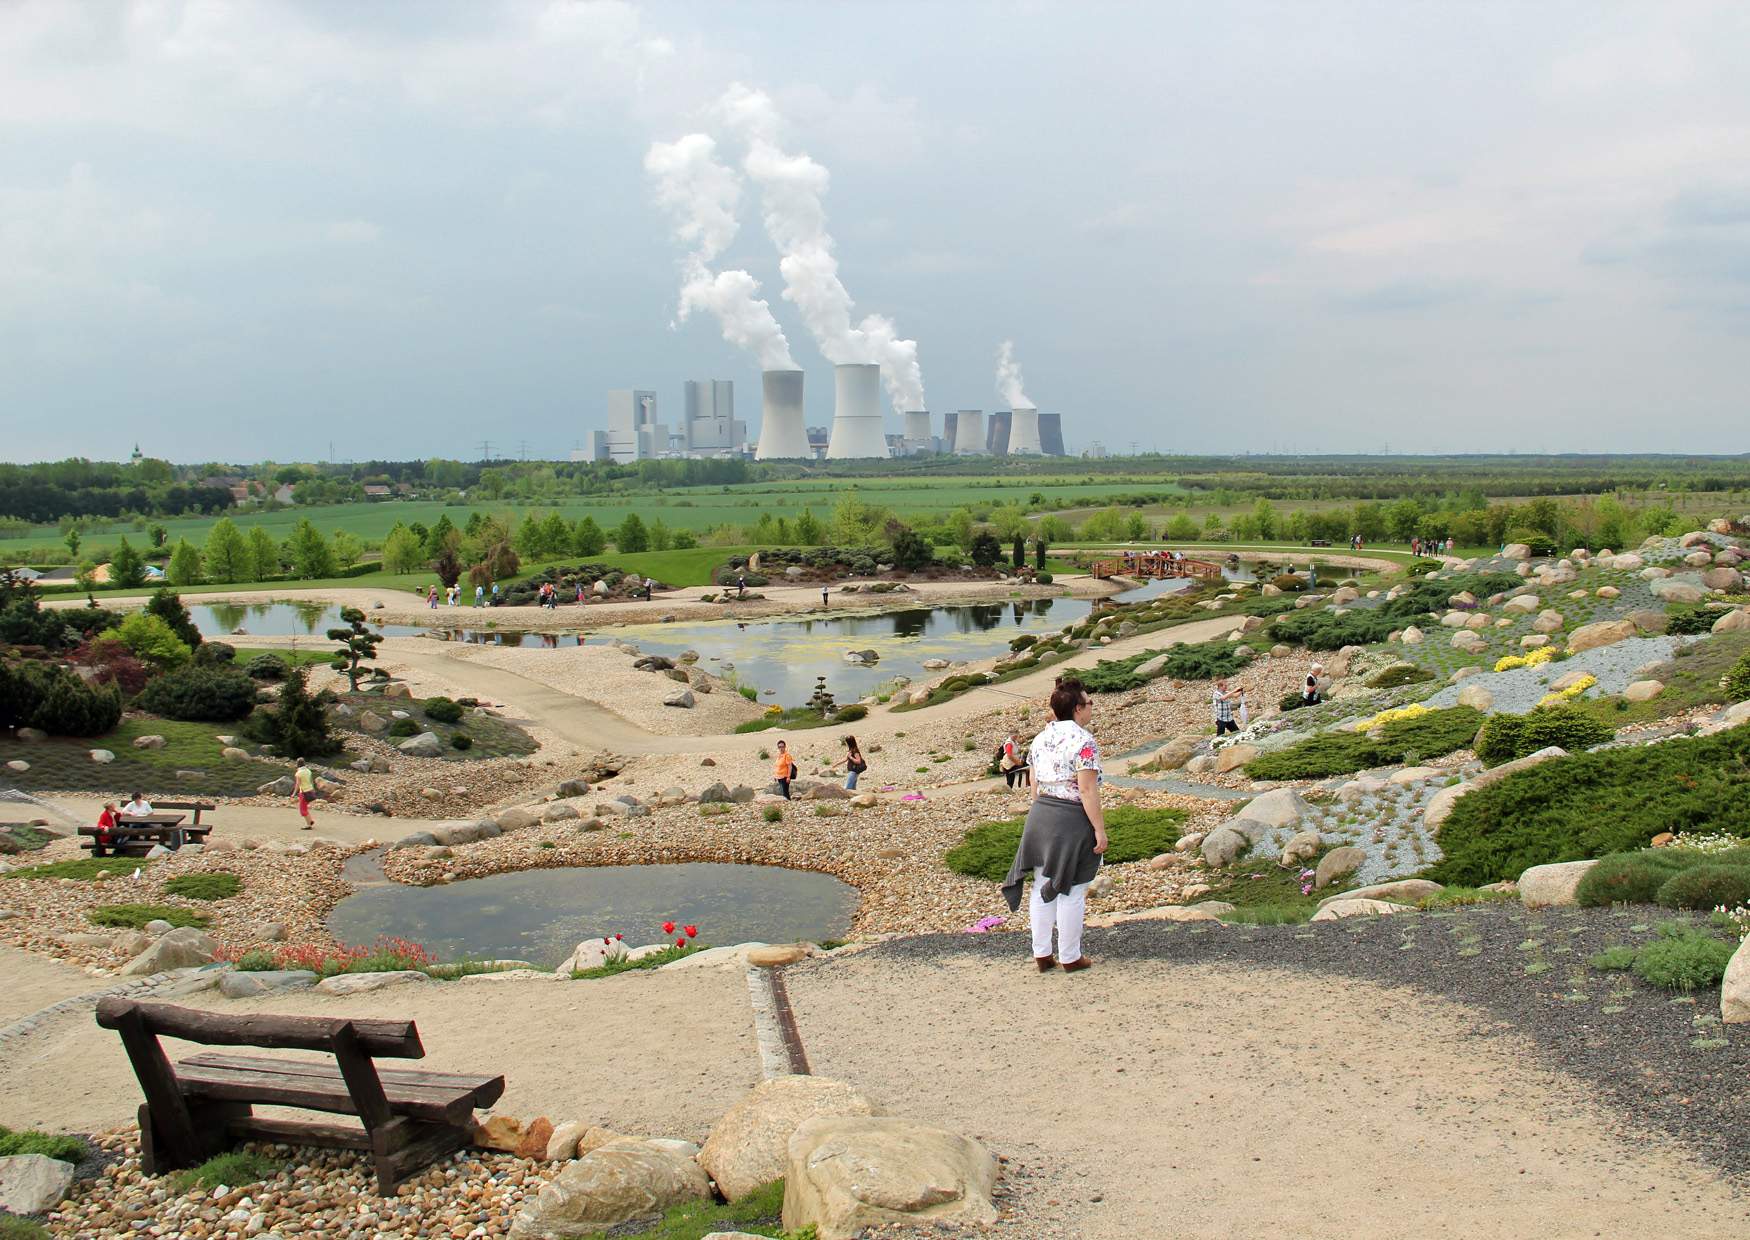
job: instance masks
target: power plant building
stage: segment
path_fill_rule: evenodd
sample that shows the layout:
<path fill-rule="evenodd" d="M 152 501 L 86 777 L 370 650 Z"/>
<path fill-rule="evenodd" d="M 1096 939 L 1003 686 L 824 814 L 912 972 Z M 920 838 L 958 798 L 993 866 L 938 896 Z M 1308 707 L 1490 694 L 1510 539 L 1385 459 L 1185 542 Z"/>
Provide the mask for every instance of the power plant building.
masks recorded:
<path fill-rule="evenodd" d="M 992 455 L 1006 455 L 1009 450 L 1011 416 L 1008 411 L 993 411 L 987 421 L 985 450 Z"/>
<path fill-rule="evenodd" d="M 799 459 L 813 456 L 805 421 L 804 402 L 804 373 L 800 370 L 770 370 L 762 373 L 762 420 L 760 437 L 755 455 L 758 460 L 783 459 Z"/>
<path fill-rule="evenodd" d="M 952 451 L 957 455 L 980 455 L 988 452 L 983 410 L 958 410 L 954 423 L 954 437 L 952 441 Z"/>
<path fill-rule="evenodd" d="M 852 363 L 835 365 L 835 411 L 827 453 L 828 459 L 885 458 L 888 454 L 880 402 L 880 366 L 873 364 Z"/>
<path fill-rule="evenodd" d="M 1043 452 L 1039 426 L 1039 413 L 1035 407 L 1018 406 L 1011 411 L 1006 438 L 1006 451 L 1013 455 L 1039 455 Z"/>
<path fill-rule="evenodd" d="M 687 380 L 684 385 L 684 418 L 681 432 L 683 448 L 687 455 L 712 456 L 740 455 L 745 449 L 747 438 L 746 423 L 735 420 L 733 385 L 731 380 Z"/>
<path fill-rule="evenodd" d="M 1061 415 L 1057 413 L 1040 413 L 1039 418 L 1039 434 L 1042 454 L 1053 456 L 1067 456 L 1062 432 Z"/>
<path fill-rule="evenodd" d="M 617 389 L 609 392 L 606 440 L 606 449 L 609 459 L 622 464 L 666 455 L 670 447 L 667 427 L 656 421 L 656 392 L 647 390 Z"/>

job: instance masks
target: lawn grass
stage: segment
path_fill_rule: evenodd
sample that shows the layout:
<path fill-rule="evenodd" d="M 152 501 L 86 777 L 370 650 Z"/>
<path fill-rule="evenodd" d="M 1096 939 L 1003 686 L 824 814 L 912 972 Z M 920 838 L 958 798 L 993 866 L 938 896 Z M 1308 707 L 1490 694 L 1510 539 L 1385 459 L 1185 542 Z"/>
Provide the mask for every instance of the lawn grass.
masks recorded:
<path fill-rule="evenodd" d="M 138 715 L 125 717 L 116 730 L 102 737 L 76 738 L 55 737 L 28 743 L 0 736 L 0 763 L 18 758 L 30 763 L 29 771 L 7 774 L 8 782 L 25 791 L 47 790 L 115 794 L 119 801 L 126 791 L 142 790 L 150 799 L 252 794 L 262 784 L 289 772 L 289 764 L 256 759 L 224 759 L 216 735 L 235 732 L 239 725 L 176 721 Z M 160 749 L 135 749 L 133 739 L 150 733 L 165 737 L 166 745 Z M 97 747 L 114 753 L 115 761 L 103 765 L 92 761 L 87 754 Z M 177 778 L 178 769 L 203 772 L 197 777 Z"/>
<path fill-rule="evenodd" d="M 622 1227 L 606 1232 L 594 1233 L 588 1240 L 658 1240 L 698 1240 L 714 1232 L 734 1232 L 793 1240 L 812 1240 L 815 1229 L 811 1226 L 795 1233 L 782 1230 L 783 1181 L 779 1180 L 755 1190 L 733 1203 L 719 1203 L 707 1199 L 682 1203 L 667 1210 L 659 1221 L 641 1230 L 629 1231 Z"/>
<path fill-rule="evenodd" d="M 391 710 L 405 710 L 420 731 L 432 731 L 443 743 L 442 760 L 454 763 L 532 754 L 539 748 L 529 733 L 517 724 L 491 714 L 476 714 L 470 708 L 453 724 L 425 716 L 417 698 L 385 698 L 378 694 L 344 693 L 337 694 L 337 700 L 351 706 L 357 713 L 349 717 L 330 717 L 335 733 L 342 736 L 368 736 L 359 725 L 359 714 L 368 710 L 387 720 Z M 463 733 L 472 739 L 472 745 L 464 750 L 454 749 L 450 738 Z M 394 744 L 398 739 L 385 732 L 379 737 Z M 336 764 L 344 760 L 336 756 Z"/>
<path fill-rule="evenodd" d="M 263 654 L 272 654 L 284 661 L 289 666 L 301 666 L 315 664 L 326 665 L 332 661 L 336 647 L 332 646 L 320 649 L 294 648 L 288 646 L 266 647 L 249 647 L 237 646 L 234 663 L 238 666 L 245 666 L 251 660 Z M 228 638 L 208 638 L 229 643 Z M 313 637 L 309 640 L 321 641 L 320 637 Z"/>
<path fill-rule="evenodd" d="M 153 864 L 141 858 L 113 857 L 96 858 L 86 857 L 0 872 L 0 881 L 70 879 L 91 881 L 100 873 L 121 876 L 131 875 L 135 869 Z"/>
<path fill-rule="evenodd" d="M 1176 808 L 1145 809 L 1133 806 L 1117 806 L 1105 812 L 1110 846 L 1103 860 L 1110 865 L 1146 860 L 1171 849 L 1188 814 Z M 954 872 L 999 883 L 1007 876 L 1021 839 L 1025 819 L 1017 818 L 980 824 L 968 832 L 963 841 L 944 856 L 944 864 Z"/>
<path fill-rule="evenodd" d="M 50 1233 L 36 1222 L 8 1215 L 0 1215 L 0 1240 L 50 1240 Z"/>

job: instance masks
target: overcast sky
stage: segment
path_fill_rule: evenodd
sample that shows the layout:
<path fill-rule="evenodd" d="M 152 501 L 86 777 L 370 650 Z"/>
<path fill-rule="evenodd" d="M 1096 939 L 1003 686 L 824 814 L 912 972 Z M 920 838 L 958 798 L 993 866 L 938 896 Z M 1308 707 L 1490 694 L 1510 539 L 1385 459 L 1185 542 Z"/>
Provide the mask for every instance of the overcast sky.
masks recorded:
<path fill-rule="evenodd" d="M 915 341 L 930 408 L 998 408 L 994 353 L 1010 337 L 1034 404 L 1062 414 L 1070 443 L 1192 451 L 1744 451 L 1750 369 L 1750 7 L 1740 3 L 954 3 L 137 3 L 0 3 L 0 421 L 6 458 L 124 457 L 133 445 L 178 460 L 338 458 L 476 457 L 485 438 L 502 454 L 562 455 L 601 420 L 608 388 L 650 386 L 673 415 L 685 377 L 733 378 L 741 414 L 758 427 L 758 364 L 700 315 L 674 328 L 681 254 L 642 168 L 649 144 L 703 129 L 737 162 L 742 152 L 714 106 L 732 82 L 768 91 L 787 121 L 783 144 L 831 170 L 825 208 L 856 313 L 879 312 Z M 790 303 L 750 185 L 737 237 L 718 263 L 758 277 L 807 376 L 810 422 L 831 418 L 831 371 Z"/>

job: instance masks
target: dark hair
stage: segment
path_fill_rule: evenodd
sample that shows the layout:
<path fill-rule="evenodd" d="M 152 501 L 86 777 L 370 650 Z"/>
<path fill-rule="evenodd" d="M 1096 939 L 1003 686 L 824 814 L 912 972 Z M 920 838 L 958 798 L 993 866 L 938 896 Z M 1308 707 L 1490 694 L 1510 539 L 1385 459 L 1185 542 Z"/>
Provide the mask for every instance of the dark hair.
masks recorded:
<path fill-rule="evenodd" d="M 846 734 L 842 739 L 848 749 L 854 753 L 860 752 L 860 748 L 854 735 Z"/>
<path fill-rule="evenodd" d="M 1073 677 L 1059 677 L 1050 698 L 1050 706 L 1056 720 L 1070 720 L 1087 696 L 1082 681 Z"/>

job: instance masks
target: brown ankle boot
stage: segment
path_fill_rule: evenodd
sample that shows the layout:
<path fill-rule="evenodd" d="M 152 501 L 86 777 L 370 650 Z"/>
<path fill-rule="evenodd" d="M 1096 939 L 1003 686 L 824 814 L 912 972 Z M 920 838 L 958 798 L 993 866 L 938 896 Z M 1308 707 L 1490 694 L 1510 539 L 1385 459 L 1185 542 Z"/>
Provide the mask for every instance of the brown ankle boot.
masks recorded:
<path fill-rule="evenodd" d="M 1072 962 L 1065 963 L 1061 966 L 1065 972 L 1074 972 L 1084 970 L 1090 968 L 1093 962 L 1087 956 L 1083 956 Z"/>
<path fill-rule="evenodd" d="M 1035 957 L 1035 962 L 1037 967 L 1040 972 L 1047 972 L 1056 966 L 1056 961 L 1054 956 L 1046 955 L 1048 956 Z"/>

